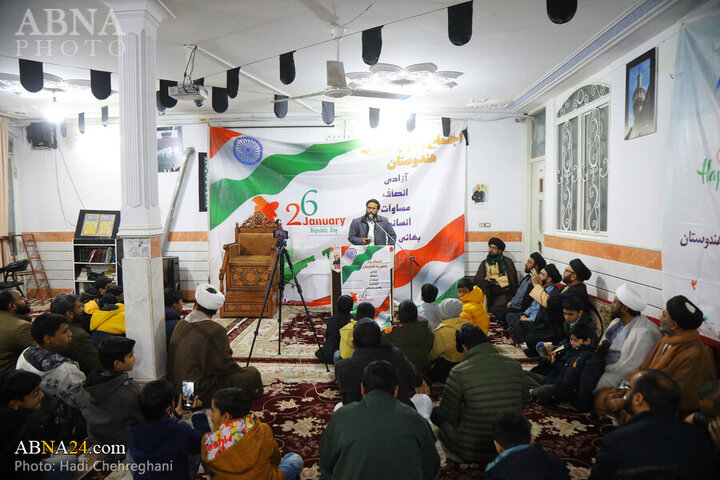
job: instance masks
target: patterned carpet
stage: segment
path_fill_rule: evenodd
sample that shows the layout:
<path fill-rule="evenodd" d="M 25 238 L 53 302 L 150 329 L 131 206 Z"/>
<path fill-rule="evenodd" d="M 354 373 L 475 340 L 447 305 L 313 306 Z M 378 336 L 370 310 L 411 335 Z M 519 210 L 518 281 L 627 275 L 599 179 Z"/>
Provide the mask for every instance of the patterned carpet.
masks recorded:
<path fill-rule="evenodd" d="M 318 467 L 319 456 L 318 447 L 320 438 L 336 404 L 340 400 L 332 367 L 327 371 L 325 366 L 316 359 L 314 352 L 317 348 L 311 327 L 302 308 L 284 305 L 279 356 L 278 351 L 278 319 L 263 319 L 258 327 L 258 319 L 216 319 L 227 331 L 238 364 L 245 365 L 257 329 L 257 338 L 250 363 L 261 371 L 265 386 L 265 394 L 253 403 L 252 408 L 261 419 L 271 425 L 282 453 L 295 452 L 303 457 L 305 465 L 301 478 L 306 480 L 321 479 Z M 580 414 L 565 406 L 542 406 L 531 402 L 524 412 L 532 422 L 535 441 L 567 462 L 571 477 L 575 479 L 587 478 L 601 438 L 615 428 L 607 421 L 590 414 Z M 438 441 L 436 445 L 440 454 L 442 467 L 440 480 L 461 480 L 482 478 L 483 472 L 479 465 L 464 463 L 452 454 Z M 505 355 L 519 360 L 526 370 L 536 364 L 512 344 L 507 333 L 499 326 L 493 323 L 490 329 L 490 341 Z M 312 322 L 322 343 L 324 322 L 329 316 L 328 309 L 323 307 L 311 307 Z M 117 480 L 130 478 L 126 472 L 103 473 L 96 471 L 83 476 L 87 480 Z M 442 395 L 442 386 L 434 383 L 431 387 L 431 396 L 436 405 Z M 33 316 L 47 310 L 48 302 L 33 302 Z M 207 479 L 206 475 L 198 474 L 198 479 Z"/>
<path fill-rule="evenodd" d="M 253 403 L 253 409 L 261 414 L 261 418 L 270 424 L 283 452 L 298 452 L 305 461 L 304 479 L 319 479 L 318 466 L 318 448 L 319 440 L 336 404 L 340 399 L 332 373 L 328 374 L 313 354 L 317 347 L 308 322 L 302 310 L 293 307 L 291 312 L 284 309 L 281 342 L 281 354 L 277 355 L 278 325 L 277 320 L 264 319 L 260 325 L 251 363 L 261 371 L 266 387 L 265 395 Z M 583 479 L 587 477 L 601 437 L 614 429 L 609 421 L 600 419 L 590 414 L 580 414 L 565 406 L 542 406 L 531 402 L 524 412 L 532 422 L 534 438 L 548 451 L 557 455 L 567 462 L 572 478 Z M 227 323 L 228 334 L 238 362 L 244 365 L 257 325 L 256 319 L 238 319 Z M 452 454 L 438 441 L 436 445 L 440 454 L 442 463 L 441 479 L 466 479 L 483 477 L 480 465 L 464 463 Z M 527 358 L 519 349 L 513 346 L 506 332 L 494 323 L 490 331 L 491 341 L 503 354 L 519 360 L 526 370 L 535 365 L 535 361 Z M 324 331 L 323 322 L 330 315 L 324 308 L 311 308 L 312 321 L 320 338 Z M 442 385 L 432 385 L 431 395 L 437 403 L 442 395 Z"/>

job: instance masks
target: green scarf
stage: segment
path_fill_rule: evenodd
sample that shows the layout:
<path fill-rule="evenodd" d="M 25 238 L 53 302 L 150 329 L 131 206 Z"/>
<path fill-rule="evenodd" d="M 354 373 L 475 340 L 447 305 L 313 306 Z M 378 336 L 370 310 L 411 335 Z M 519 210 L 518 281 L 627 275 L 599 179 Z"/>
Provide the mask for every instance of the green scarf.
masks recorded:
<path fill-rule="evenodd" d="M 504 257 L 502 253 L 495 256 L 488 255 L 486 260 L 487 264 L 493 266 L 498 264 L 499 272 L 499 276 L 505 276 L 505 268 Z"/>

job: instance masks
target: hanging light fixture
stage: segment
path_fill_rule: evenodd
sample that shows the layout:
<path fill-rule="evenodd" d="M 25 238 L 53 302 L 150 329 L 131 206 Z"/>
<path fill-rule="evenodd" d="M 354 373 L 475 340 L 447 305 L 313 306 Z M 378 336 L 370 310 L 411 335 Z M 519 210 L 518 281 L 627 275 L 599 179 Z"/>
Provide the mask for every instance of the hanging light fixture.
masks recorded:
<path fill-rule="evenodd" d="M 63 121 L 64 117 L 64 113 L 62 109 L 56 100 L 54 95 L 52 104 L 45 109 L 44 115 L 47 120 L 53 123 L 57 124 Z"/>

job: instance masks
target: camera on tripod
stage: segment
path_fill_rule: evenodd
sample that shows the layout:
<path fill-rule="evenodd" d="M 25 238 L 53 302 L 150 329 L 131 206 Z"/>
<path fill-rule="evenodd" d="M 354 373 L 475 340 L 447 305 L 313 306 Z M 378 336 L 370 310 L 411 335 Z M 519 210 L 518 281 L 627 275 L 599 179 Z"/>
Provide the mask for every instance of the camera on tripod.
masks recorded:
<path fill-rule="evenodd" d="M 282 229 L 282 223 L 280 220 L 276 220 L 276 228 L 273 233 L 274 238 L 276 239 L 276 246 L 285 246 L 289 237 L 288 231 Z"/>

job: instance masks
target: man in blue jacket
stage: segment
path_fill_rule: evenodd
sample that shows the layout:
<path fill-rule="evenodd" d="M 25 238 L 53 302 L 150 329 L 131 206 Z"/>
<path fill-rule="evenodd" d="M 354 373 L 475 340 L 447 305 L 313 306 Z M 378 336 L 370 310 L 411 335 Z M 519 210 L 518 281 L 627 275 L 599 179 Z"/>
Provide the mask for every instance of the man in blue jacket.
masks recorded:
<path fill-rule="evenodd" d="M 366 202 L 366 215 L 353 219 L 350 226 L 348 240 L 352 245 L 394 245 L 396 238 L 396 233 L 387 218 L 378 215 L 380 204 L 378 200 L 371 199 Z"/>

